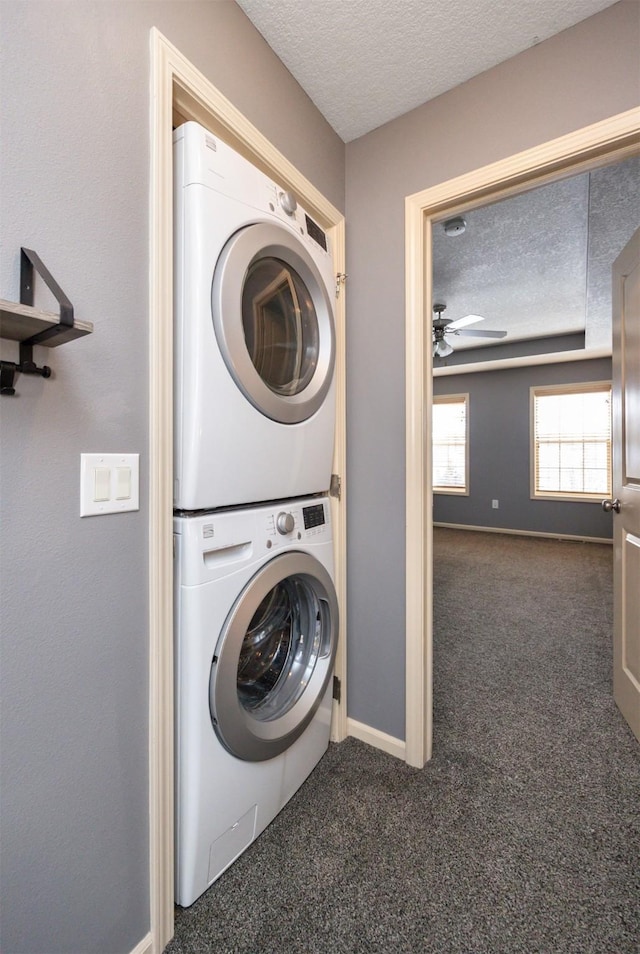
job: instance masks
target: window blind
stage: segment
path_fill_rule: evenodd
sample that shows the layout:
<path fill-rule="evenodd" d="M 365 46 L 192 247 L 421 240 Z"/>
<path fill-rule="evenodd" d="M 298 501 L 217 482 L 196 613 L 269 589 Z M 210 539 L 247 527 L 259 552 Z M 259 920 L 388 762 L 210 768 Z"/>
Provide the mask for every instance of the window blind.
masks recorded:
<path fill-rule="evenodd" d="M 432 448 L 433 472 L 433 489 L 466 492 L 467 485 L 467 397 L 448 397 L 440 396 L 434 399 L 433 413 Z"/>
<path fill-rule="evenodd" d="M 607 496 L 611 491 L 611 386 L 583 390 L 550 392 L 534 391 L 535 494 L 554 494 Z"/>

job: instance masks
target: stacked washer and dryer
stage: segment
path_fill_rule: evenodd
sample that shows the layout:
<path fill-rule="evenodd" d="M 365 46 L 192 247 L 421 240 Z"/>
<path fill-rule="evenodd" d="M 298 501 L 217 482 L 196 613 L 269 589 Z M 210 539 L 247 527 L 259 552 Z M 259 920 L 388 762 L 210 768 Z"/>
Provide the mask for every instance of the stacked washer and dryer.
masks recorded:
<path fill-rule="evenodd" d="M 175 231 L 175 440 L 174 469 L 176 765 L 176 902 L 190 906 L 258 836 L 306 779 L 328 747 L 331 712 L 331 679 L 338 638 L 338 608 L 333 579 L 333 551 L 328 497 L 334 442 L 335 402 L 335 335 L 332 296 L 334 270 L 326 235 L 289 194 L 222 141 L 191 121 L 174 131 Z"/>

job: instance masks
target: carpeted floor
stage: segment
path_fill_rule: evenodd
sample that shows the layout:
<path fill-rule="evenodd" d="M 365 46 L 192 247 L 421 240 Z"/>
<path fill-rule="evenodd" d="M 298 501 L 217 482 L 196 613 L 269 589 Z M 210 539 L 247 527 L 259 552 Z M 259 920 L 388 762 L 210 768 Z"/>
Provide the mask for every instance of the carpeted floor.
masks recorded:
<path fill-rule="evenodd" d="M 611 547 L 439 529 L 435 540 L 434 758 L 420 771 L 353 739 L 332 746 L 312 776 L 261 837 L 190 909 L 176 911 L 176 934 L 166 954 L 366 954 L 636 954 L 640 951 L 640 749 L 611 698 Z"/>

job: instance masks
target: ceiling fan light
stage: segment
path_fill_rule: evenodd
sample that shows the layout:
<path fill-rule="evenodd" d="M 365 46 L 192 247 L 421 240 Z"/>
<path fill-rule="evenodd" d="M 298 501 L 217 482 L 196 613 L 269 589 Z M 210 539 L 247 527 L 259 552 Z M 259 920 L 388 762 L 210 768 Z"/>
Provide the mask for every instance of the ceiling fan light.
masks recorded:
<path fill-rule="evenodd" d="M 434 351 L 434 355 L 437 355 L 441 357 L 445 357 L 453 353 L 454 350 L 448 342 L 443 339 L 437 342 Z"/>

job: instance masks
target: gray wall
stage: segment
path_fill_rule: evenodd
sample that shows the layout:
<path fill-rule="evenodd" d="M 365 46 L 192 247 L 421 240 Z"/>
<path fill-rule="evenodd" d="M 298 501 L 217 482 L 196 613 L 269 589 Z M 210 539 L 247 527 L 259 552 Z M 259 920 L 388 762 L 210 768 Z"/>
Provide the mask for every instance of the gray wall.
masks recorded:
<path fill-rule="evenodd" d="M 433 521 L 467 525 L 604 538 L 612 538 L 612 515 L 605 514 L 598 503 L 530 500 L 530 387 L 591 381 L 611 380 L 611 359 L 584 361 L 437 377 L 433 381 L 433 394 L 469 393 L 469 496 L 434 494 Z M 492 509 L 492 499 L 499 499 L 499 510 Z"/>
<path fill-rule="evenodd" d="M 2 111 L 0 297 L 18 301 L 19 247 L 34 247 L 73 301 L 79 317 L 95 322 L 94 335 L 50 351 L 36 348 L 36 358 L 54 367 L 52 380 L 18 377 L 16 398 L 1 397 L 2 427 L 2 918 L 1 950 L 7 954 L 124 954 L 148 932 L 148 490 L 148 377 L 149 29 L 155 25 L 339 208 L 344 206 L 344 146 L 234 2 L 4 2 L 0 4 Z M 141 452 L 141 508 L 138 513 L 79 519 L 79 464 L 82 451 Z M 2 357 L 15 360 L 16 345 L 2 342 Z"/>
<path fill-rule="evenodd" d="M 405 733 L 404 667 L 405 559 L 404 196 L 639 105 L 640 5 L 626 0 L 538 45 L 347 146 L 348 381 L 349 581 L 349 716 L 402 739 Z"/>
<path fill-rule="evenodd" d="M 489 361 L 574 350 L 585 350 L 585 332 L 578 333 L 528 339 L 502 343 L 475 348 L 457 350 L 445 358 L 436 358 L 434 362 L 435 367 L 451 367 Z"/>

